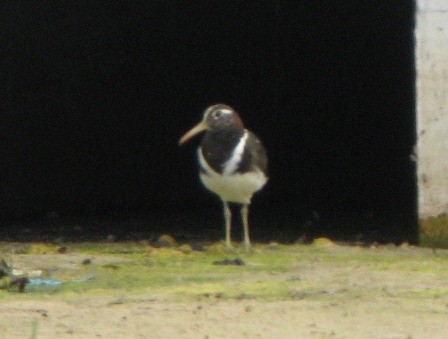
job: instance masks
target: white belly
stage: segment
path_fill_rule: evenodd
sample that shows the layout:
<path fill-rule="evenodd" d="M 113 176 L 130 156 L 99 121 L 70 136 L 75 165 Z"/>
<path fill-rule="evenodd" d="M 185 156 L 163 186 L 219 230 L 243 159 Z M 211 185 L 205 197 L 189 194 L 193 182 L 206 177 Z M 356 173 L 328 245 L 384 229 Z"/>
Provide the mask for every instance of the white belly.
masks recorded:
<path fill-rule="evenodd" d="M 268 179 L 261 171 L 257 172 L 248 172 L 243 174 L 237 173 L 230 175 L 213 173 L 212 175 L 207 175 L 200 172 L 200 179 L 206 188 L 220 196 L 222 200 L 232 202 L 246 204 L 250 204 L 253 194 L 264 186 Z"/>

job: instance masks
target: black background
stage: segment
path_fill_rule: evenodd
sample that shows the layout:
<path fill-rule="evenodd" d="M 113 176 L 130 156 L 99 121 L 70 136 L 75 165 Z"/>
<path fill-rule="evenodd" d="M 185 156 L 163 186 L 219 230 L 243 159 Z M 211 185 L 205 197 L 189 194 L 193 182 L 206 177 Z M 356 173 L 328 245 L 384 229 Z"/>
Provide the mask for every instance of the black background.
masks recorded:
<path fill-rule="evenodd" d="M 25 226 L 45 231 L 70 232 L 60 225 L 92 222 L 91 232 L 105 234 L 111 229 L 123 238 L 131 234 L 168 230 L 212 238 L 223 238 L 220 202 L 200 185 L 197 175 L 195 152 L 197 140 L 181 148 L 177 144 L 179 137 L 201 118 L 203 110 L 210 104 L 221 102 L 235 106 L 247 126 L 262 138 L 270 158 L 270 183 L 257 196 L 251 209 L 252 235 L 255 240 L 293 241 L 305 233 L 310 237 L 324 235 L 336 238 L 387 241 L 417 241 L 415 167 L 409 158 L 415 139 L 414 78 L 413 52 L 414 4 L 410 1 L 217 1 L 109 1 L 99 2 L 21 1 L 3 2 L 0 6 L 1 32 L 0 215 L 2 232 L 16 238 Z"/>

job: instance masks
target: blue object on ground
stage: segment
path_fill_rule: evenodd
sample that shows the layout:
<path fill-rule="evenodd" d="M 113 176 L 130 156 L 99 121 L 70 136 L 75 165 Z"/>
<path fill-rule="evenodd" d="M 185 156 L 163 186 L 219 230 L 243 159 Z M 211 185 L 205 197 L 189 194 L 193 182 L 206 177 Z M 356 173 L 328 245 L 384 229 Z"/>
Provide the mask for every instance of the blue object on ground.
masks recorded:
<path fill-rule="evenodd" d="M 58 286 L 62 284 L 62 282 L 58 280 L 52 279 L 42 279 L 38 278 L 40 279 L 29 279 L 29 285 L 43 285 L 54 286 Z"/>

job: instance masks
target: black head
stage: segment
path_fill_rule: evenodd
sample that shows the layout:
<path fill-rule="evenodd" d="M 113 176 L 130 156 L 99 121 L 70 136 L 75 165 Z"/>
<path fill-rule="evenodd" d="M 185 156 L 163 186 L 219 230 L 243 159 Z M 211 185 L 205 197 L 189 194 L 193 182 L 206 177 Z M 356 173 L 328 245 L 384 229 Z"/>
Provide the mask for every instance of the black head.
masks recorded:
<path fill-rule="evenodd" d="M 243 130 L 243 123 L 237 112 L 229 106 L 222 104 L 217 104 L 209 107 L 205 110 L 203 118 L 209 130 L 215 131 L 225 129 L 232 129 Z"/>
<path fill-rule="evenodd" d="M 204 112 L 202 121 L 190 130 L 180 139 L 179 144 L 183 144 L 184 143 L 197 134 L 205 130 L 213 131 L 232 130 L 242 131 L 244 129 L 242 121 L 238 114 L 234 109 L 229 106 L 222 104 L 214 104 L 216 105 L 209 106 Z"/>

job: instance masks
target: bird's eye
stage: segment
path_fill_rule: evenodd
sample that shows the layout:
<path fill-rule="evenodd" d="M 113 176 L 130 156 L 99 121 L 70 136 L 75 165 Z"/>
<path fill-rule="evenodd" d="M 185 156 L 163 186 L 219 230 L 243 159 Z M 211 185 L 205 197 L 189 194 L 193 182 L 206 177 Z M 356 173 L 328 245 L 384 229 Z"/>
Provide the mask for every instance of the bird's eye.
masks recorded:
<path fill-rule="evenodd" d="M 220 117 L 221 117 L 222 114 L 221 111 L 216 111 L 213 113 L 213 117 L 216 119 Z"/>

